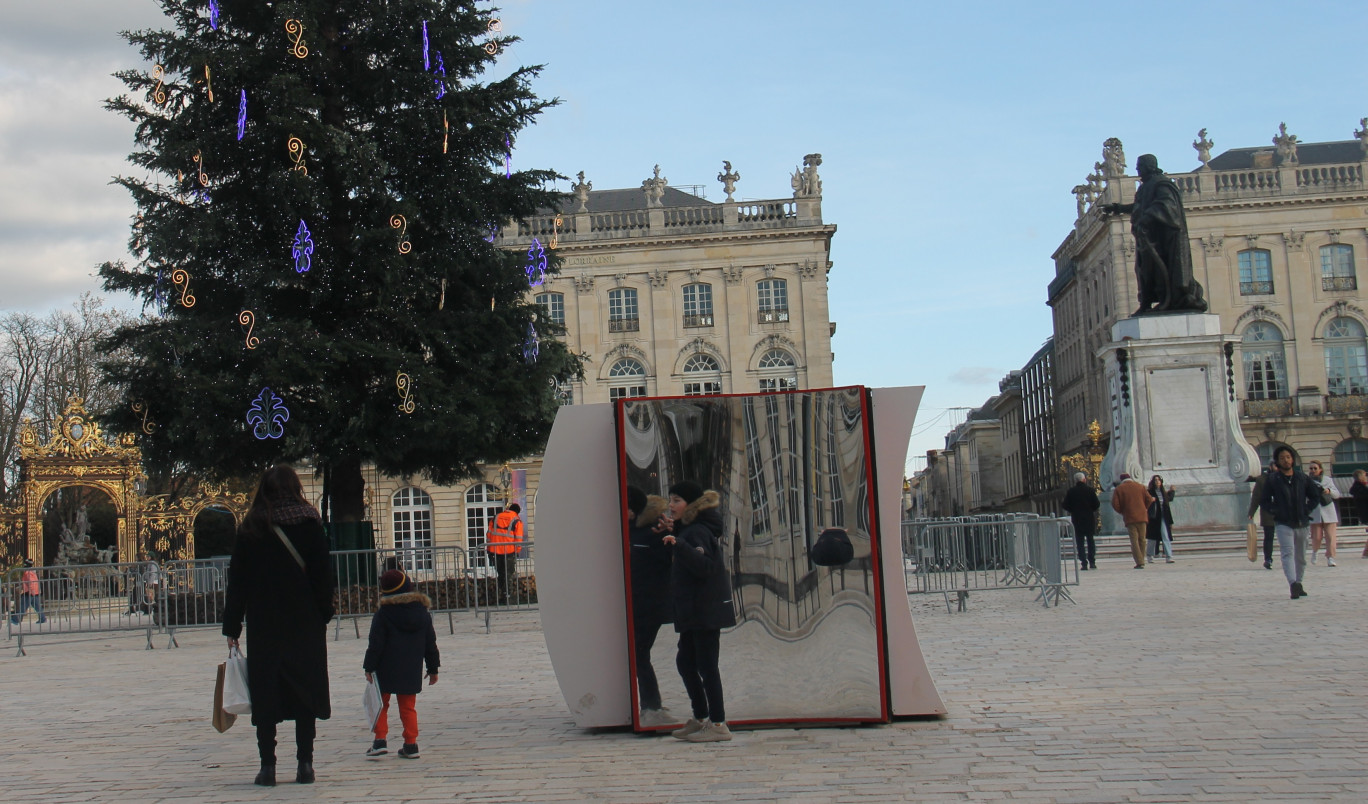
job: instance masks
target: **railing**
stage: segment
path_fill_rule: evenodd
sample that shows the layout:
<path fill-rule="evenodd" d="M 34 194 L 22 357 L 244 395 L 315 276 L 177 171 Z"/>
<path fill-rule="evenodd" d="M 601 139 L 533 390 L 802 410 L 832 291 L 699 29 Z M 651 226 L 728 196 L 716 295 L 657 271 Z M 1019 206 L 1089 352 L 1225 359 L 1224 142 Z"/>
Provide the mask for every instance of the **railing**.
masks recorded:
<path fill-rule="evenodd" d="M 1322 276 L 1322 289 L 1325 291 L 1348 291 L 1357 289 L 1357 285 L 1356 276 L 1351 275 L 1347 276 Z"/>
<path fill-rule="evenodd" d="M 789 310 L 785 307 L 782 308 L 773 307 L 759 309 L 757 314 L 759 323 L 781 323 L 789 321 Z"/>
<path fill-rule="evenodd" d="M 152 648 L 152 634 L 160 628 L 156 617 L 164 576 L 158 566 L 148 562 L 14 568 L 0 580 L 0 607 L 4 610 L 7 639 L 17 640 L 18 655 L 25 655 L 24 641 L 35 636 L 125 631 L 145 631 L 148 649 Z M 23 578 L 30 569 L 36 576 L 37 594 L 31 594 Z"/>
<path fill-rule="evenodd" d="M 1241 281 L 1239 286 L 1241 295 L 1270 295 L 1274 294 L 1273 283 L 1270 279 L 1270 281 Z"/>
<path fill-rule="evenodd" d="M 664 226 L 669 228 L 692 226 L 719 225 L 723 223 L 723 208 L 720 204 L 700 207 L 664 207 Z"/>
<path fill-rule="evenodd" d="M 610 319 L 609 324 L 609 333 L 632 332 L 639 331 L 639 319 L 635 317 L 631 318 L 626 318 Z"/>
<path fill-rule="evenodd" d="M 1236 193 L 1254 191 L 1267 191 L 1281 189 L 1281 184 L 1278 171 L 1271 169 L 1257 170 L 1217 171 L 1211 174 L 1212 182 L 1216 193 Z"/>
<path fill-rule="evenodd" d="M 590 232 L 623 232 L 649 229 L 649 217 L 645 209 L 616 212 L 600 213 L 594 213 L 590 215 Z"/>
<path fill-rule="evenodd" d="M 534 216 L 518 224 L 518 235 L 522 237 L 537 237 L 545 241 L 558 234 L 563 235 L 576 233 L 576 229 L 573 215 L 561 214 L 561 226 L 556 226 L 556 215 L 550 215 Z"/>
<path fill-rule="evenodd" d="M 1347 414 L 1368 412 L 1368 394 L 1358 393 L 1353 394 L 1327 395 L 1325 398 L 1327 414 Z"/>
<path fill-rule="evenodd" d="M 783 221 L 797 218 L 797 204 L 792 201 L 769 201 L 767 202 L 757 202 L 737 205 L 738 222 L 752 222 Z"/>
<path fill-rule="evenodd" d="M 687 315 L 683 316 L 682 327 L 687 328 L 711 327 L 714 325 L 713 320 L 713 316 L 710 312 L 709 314 Z"/>
<path fill-rule="evenodd" d="M 914 520 L 901 524 L 909 594 L 942 593 L 949 611 L 951 592 L 957 595 L 962 610 L 969 592 L 1008 589 L 1041 589 L 1036 599 L 1048 607 L 1052 599 L 1057 606 L 1061 599 L 1071 599 L 1065 586 L 1078 584 L 1078 573 L 1071 522 L 1067 519 L 1042 518 L 1027 514 Z"/>
<path fill-rule="evenodd" d="M 1297 187 L 1316 187 L 1330 189 L 1339 189 L 1349 187 L 1361 187 L 1363 183 L 1363 165 L 1359 164 L 1327 165 L 1298 168 L 1296 172 Z"/>
<path fill-rule="evenodd" d="M 1247 417 L 1266 417 L 1289 416 L 1294 415 L 1294 400 L 1289 397 L 1278 399 L 1243 399 L 1243 415 Z"/>
<path fill-rule="evenodd" d="M 1222 197 L 1273 195 L 1296 191 L 1323 191 L 1362 190 L 1364 186 L 1364 170 L 1362 162 L 1345 164 L 1233 170 L 1204 170 L 1191 173 L 1169 175 L 1183 195 L 1190 200 L 1216 200 Z M 1285 187 L 1282 178 L 1290 169 L 1289 181 L 1295 183 L 1294 187 Z"/>

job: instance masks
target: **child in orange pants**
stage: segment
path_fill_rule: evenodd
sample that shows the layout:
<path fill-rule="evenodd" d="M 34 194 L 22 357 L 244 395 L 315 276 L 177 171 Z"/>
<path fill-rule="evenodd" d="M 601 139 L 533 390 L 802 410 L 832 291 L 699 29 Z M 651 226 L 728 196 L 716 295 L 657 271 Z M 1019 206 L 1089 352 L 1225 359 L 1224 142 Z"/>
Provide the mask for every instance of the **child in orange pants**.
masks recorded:
<path fill-rule="evenodd" d="M 374 728 L 374 742 L 365 755 L 373 757 L 387 753 L 388 715 L 392 694 L 397 700 L 402 725 L 403 747 L 396 753 L 400 758 L 415 759 L 419 757 L 416 695 L 422 690 L 423 666 L 426 662 L 428 685 L 437 683 L 440 660 L 428 597 L 415 591 L 413 583 L 402 570 L 393 569 L 381 574 L 379 608 L 373 617 L 363 667 L 367 681 L 377 678 L 383 705 Z"/>

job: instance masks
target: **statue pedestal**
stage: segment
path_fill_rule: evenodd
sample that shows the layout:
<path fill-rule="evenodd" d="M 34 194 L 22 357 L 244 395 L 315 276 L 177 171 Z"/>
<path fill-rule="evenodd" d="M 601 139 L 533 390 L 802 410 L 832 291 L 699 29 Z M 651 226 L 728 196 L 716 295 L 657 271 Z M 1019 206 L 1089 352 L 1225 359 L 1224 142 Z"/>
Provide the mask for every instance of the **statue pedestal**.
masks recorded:
<path fill-rule="evenodd" d="M 1257 469 L 1260 460 L 1241 432 L 1233 378 L 1233 354 L 1237 336 L 1223 334 L 1217 314 L 1182 313 L 1133 317 L 1118 321 L 1112 328 L 1112 340 L 1097 353 L 1104 360 L 1112 412 L 1111 444 L 1101 466 L 1103 532 L 1125 532 L 1124 522 L 1109 506 L 1110 490 L 1124 472 L 1145 485 L 1155 473 L 1163 477 L 1166 487 L 1177 490 L 1172 507 L 1175 531 L 1244 530 L 1250 490 L 1248 479 Z"/>

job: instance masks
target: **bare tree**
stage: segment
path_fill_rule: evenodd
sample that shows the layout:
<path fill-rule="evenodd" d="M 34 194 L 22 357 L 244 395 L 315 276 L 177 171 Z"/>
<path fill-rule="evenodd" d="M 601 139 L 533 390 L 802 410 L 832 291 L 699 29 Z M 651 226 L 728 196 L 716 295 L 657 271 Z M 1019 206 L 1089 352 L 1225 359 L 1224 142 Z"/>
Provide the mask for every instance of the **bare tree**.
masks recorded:
<path fill-rule="evenodd" d="M 0 319 L 0 458 L 3 462 L 3 469 L 0 473 L 0 501 L 7 500 L 16 480 L 17 469 L 15 462 L 18 452 L 18 438 L 23 419 L 31 413 L 31 403 L 35 388 L 44 371 L 48 341 L 42 323 L 30 315 L 23 313 L 12 313 Z"/>

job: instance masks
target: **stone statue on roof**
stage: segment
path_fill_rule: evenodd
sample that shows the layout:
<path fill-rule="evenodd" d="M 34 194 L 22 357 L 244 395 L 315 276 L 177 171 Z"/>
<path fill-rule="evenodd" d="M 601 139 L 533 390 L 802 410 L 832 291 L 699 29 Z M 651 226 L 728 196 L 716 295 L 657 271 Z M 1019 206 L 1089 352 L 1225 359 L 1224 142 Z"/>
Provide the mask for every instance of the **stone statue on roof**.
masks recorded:
<path fill-rule="evenodd" d="M 1126 160 L 1122 144 L 1119 138 L 1112 137 L 1104 141 L 1102 167 L 1102 177 L 1108 179 L 1116 178 L 1126 175 Z"/>
<path fill-rule="evenodd" d="M 733 195 L 736 183 L 741 179 L 739 172 L 733 172 L 731 163 L 724 160 L 724 171 L 718 174 L 717 180 L 723 184 L 723 188 L 726 195 L 726 202 L 734 202 Z"/>
<path fill-rule="evenodd" d="M 1198 133 L 1198 139 L 1194 141 L 1192 145 L 1198 153 L 1198 157 L 1201 164 L 1201 169 L 1208 169 L 1208 164 L 1211 160 L 1211 150 L 1214 146 L 1214 141 L 1207 139 L 1207 128 L 1202 128 Z"/>
<path fill-rule="evenodd" d="M 817 169 L 822 163 L 821 154 L 809 154 L 804 156 L 803 168 L 795 171 L 791 178 L 791 183 L 794 193 L 794 197 L 805 197 L 822 196 L 822 184 Z"/>
<path fill-rule="evenodd" d="M 1297 146 L 1299 142 L 1297 136 L 1288 134 L 1286 123 L 1280 123 L 1279 132 L 1272 140 L 1276 150 L 1277 164 L 1282 165 L 1298 165 Z"/>
<path fill-rule="evenodd" d="M 1363 159 L 1368 159 L 1368 116 L 1361 119 L 1360 124 L 1361 128 L 1355 131 L 1354 135 L 1358 140 L 1360 144 Z"/>
<path fill-rule="evenodd" d="M 579 202 L 578 212 L 582 213 L 587 212 L 587 203 L 589 195 L 592 190 L 592 182 L 585 182 L 585 171 L 580 171 L 577 175 L 578 183 L 571 186 L 571 188 Z"/>
<path fill-rule="evenodd" d="M 660 207 L 668 181 L 660 175 L 660 165 L 654 165 L 653 177 L 642 181 L 642 187 L 645 194 L 648 208 Z"/>

